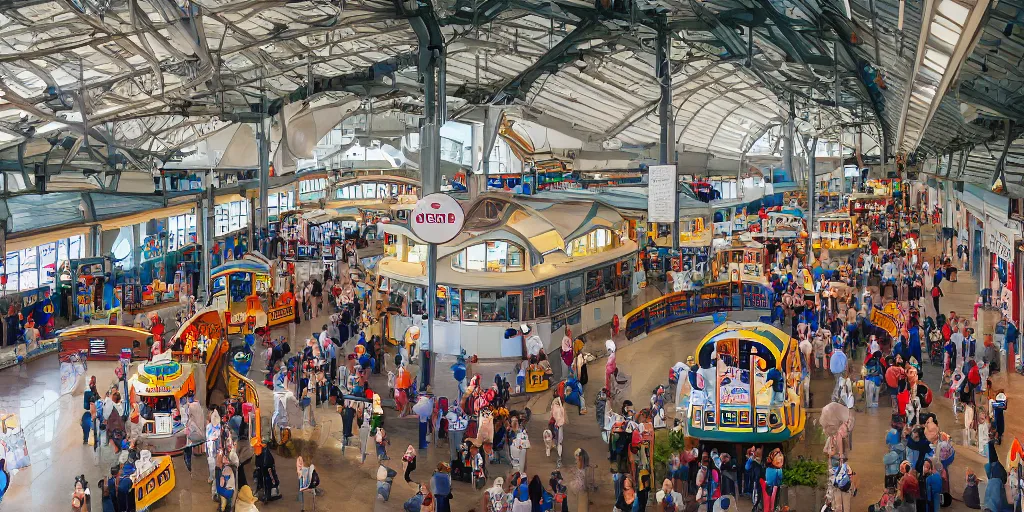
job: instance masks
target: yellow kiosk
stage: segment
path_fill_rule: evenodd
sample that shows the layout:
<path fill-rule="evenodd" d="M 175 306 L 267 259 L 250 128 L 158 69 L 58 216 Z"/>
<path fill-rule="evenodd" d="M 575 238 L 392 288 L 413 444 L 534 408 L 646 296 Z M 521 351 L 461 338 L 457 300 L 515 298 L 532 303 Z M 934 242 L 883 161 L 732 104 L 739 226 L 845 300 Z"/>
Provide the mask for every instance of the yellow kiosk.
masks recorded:
<path fill-rule="evenodd" d="M 696 348 L 696 363 L 685 377 L 691 380 L 687 434 L 703 441 L 718 441 L 736 443 L 782 443 L 799 434 L 805 427 L 806 415 L 802 401 L 801 363 L 797 340 L 770 325 L 753 322 L 728 322 L 711 331 Z"/>
<path fill-rule="evenodd" d="M 227 334 L 251 333 L 257 328 L 274 326 L 294 321 L 296 313 L 296 302 L 293 294 L 286 292 L 274 297 L 270 261 L 258 253 L 248 253 L 241 259 L 227 262 L 212 271 L 212 281 L 213 305 L 226 314 L 227 320 Z"/>
<path fill-rule="evenodd" d="M 860 245 L 853 218 L 845 213 L 824 214 L 817 219 L 818 229 L 813 235 L 815 239 L 813 245 L 814 249 L 824 249 L 845 251 L 857 249 Z"/>

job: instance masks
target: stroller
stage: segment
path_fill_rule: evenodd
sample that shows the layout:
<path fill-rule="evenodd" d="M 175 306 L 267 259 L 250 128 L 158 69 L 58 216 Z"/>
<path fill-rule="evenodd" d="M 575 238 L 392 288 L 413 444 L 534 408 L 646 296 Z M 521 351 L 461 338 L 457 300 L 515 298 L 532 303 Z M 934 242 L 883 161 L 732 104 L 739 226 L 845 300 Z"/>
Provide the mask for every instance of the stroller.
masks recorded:
<path fill-rule="evenodd" d="M 276 500 L 281 499 L 281 496 L 279 487 L 280 483 L 276 470 L 275 461 L 270 450 L 265 447 L 255 459 L 255 466 L 253 477 L 256 494 L 263 503 Z"/>

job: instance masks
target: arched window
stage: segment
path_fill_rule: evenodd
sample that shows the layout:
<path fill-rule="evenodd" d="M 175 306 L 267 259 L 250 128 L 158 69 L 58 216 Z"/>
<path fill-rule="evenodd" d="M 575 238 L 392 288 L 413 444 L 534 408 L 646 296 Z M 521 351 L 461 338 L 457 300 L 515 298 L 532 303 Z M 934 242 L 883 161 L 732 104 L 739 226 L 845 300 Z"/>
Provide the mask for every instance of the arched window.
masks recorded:
<path fill-rule="evenodd" d="M 494 240 L 470 246 L 452 255 L 452 269 L 470 272 L 511 272 L 524 270 L 524 251 L 522 247 L 508 241 Z"/>
<path fill-rule="evenodd" d="M 572 240 L 566 245 L 566 254 L 572 257 L 581 257 L 599 253 L 614 247 L 618 238 L 612 230 L 604 228 L 600 228 Z"/>

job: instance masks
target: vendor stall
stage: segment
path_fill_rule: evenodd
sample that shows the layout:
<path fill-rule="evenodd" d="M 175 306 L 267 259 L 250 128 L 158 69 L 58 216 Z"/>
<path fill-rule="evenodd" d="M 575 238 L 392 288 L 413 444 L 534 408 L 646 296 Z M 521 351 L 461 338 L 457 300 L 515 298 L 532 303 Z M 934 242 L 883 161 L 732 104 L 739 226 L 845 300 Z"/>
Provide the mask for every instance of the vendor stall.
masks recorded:
<path fill-rule="evenodd" d="M 804 430 L 805 414 L 802 396 L 801 363 L 797 340 L 768 324 L 729 322 L 711 331 L 699 344 L 695 354 L 696 362 L 684 377 L 691 381 L 687 434 L 703 441 L 720 441 L 736 443 L 775 443 L 787 441 Z"/>
<path fill-rule="evenodd" d="M 137 374 L 129 378 L 129 403 L 138 405 L 138 410 L 142 424 L 142 443 L 150 439 L 184 438 L 185 423 L 183 421 L 188 396 L 195 396 L 197 387 L 194 365 L 172 361 L 170 351 L 154 357 L 152 361 L 138 365 Z M 184 446 L 184 439 L 178 444 Z"/>
<path fill-rule="evenodd" d="M 825 214 L 816 219 L 819 228 L 812 233 L 814 249 L 823 249 L 844 251 L 857 249 L 859 245 L 859 239 L 853 220 L 848 214 L 842 213 Z"/>
<path fill-rule="evenodd" d="M 279 294 L 273 293 L 275 276 L 271 276 L 269 260 L 258 253 L 248 253 L 241 259 L 228 262 L 212 270 L 212 284 L 213 304 L 226 314 L 229 319 L 227 330 L 228 334 L 249 333 L 260 327 L 270 327 L 293 321 L 296 313 L 296 302 L 293 294 L 289 292 Z"/>
<path fill-rule="evenodd" d="M 711 261 L 709 282 L 734 281 L 754 281 L 760 283 L 766 283 L 765 271 L 766 259 L 764 244 L 751 241 L 735 241 L 731 244 L 717 246 Z"/>
<path fill-rule="evenodd" d="M 112 325 L 82 325 L 57 332 L 59 353 L 63 354 L 72 352 L 77 353 L 85 352 L 89 360 L 102 360 L 117 361 L 123 350 L 130 350 L 133 358 L 144 359 L 148 357 L 153 341 L 153 336 L 149 331 L 131 327 Z"/>

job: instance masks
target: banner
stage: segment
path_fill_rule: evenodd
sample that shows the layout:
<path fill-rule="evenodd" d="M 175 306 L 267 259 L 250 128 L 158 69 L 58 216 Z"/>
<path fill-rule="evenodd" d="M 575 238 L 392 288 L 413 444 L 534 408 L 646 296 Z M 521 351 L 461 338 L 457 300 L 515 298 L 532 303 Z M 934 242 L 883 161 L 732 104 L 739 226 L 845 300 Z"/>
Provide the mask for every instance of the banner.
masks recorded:
<path fill-rule="evenodd" d="M 879 308 L 873 308 L 871 314 L 870 320 L 872 324 L 884 330 L 894 339 L 898 336 L 899 324 L 895 318 L 887 313 L 883 313 Z"/>
<path fill-rule="evenodd" d="M 714 312 L 747 309 L 770 309 L 774 293 L 769 288 L 758 283 L 738 282 L 721 282 L 707 285 L 700 289 L 676 292 L 666 295 L 647 303 L 625 315 L 625 336 L 630 339 L 682 320 L 708 315 Z"/>

